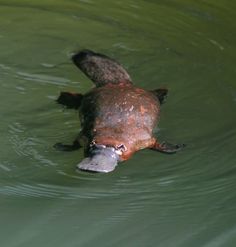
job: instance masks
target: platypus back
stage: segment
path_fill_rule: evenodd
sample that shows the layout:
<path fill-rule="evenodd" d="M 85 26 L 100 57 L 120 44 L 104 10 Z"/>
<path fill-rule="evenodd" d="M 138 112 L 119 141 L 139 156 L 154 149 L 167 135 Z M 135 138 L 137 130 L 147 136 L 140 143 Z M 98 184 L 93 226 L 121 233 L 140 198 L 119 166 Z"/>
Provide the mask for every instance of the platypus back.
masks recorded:
<path fill-rule="evenodd" d="M 104 55 L 88 50 L 83 50 L 78 53 L 72 56 L 72 60 L 77 67 L 87 75 L 87 77 L 91 79 L 95 84 L 98 87 L 105 85 L 109 83 L 116 84 L 122 83 L 127 84 L 132 84 L 132 80 L 127 72 L 119 63 L 112 59 Z"/>

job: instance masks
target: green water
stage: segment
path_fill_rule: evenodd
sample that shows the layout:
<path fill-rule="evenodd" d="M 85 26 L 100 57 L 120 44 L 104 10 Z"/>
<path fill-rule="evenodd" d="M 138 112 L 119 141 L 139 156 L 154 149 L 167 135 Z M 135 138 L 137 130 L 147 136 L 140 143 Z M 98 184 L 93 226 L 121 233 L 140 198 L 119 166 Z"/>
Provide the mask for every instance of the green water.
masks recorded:
<path fill-rule="evenodd" d="M 236 247 L 236 127 L 236 69 L 236 2 L 228 0 L 136 0 L 118 1 L 98 0 L 74 0 L 8 1 L 0 0 L 0 112 L 1 116 L 0 129 L 1 133 L 0 156 L 0 247 L 111 247 Z M 92 87 L 92 83 L 70 62 L 71 53 L 83 48 L 87 48 L 104 53 L 120 61 L 128 70 L 136 85 L 149 89 L 168 87 L 170 91 L 169 97 L 162 109 L 161 118 L 157 135 L 160 140 L 188 144 L 184 151 L 171 156 L 147 150 L 135 154 L 132 159 L 119 165 L 115 172 L 105 175 L 98 174 L 76 173 L 75 166 L 83 157 L 83 150 L 70 153 L 56 152 L 52 147 L 55 142 L 71 143 L 80 128 L 76 111 L 65 111 L 53 102 L 61 91 L 75 91 L 84 93 Z"/>

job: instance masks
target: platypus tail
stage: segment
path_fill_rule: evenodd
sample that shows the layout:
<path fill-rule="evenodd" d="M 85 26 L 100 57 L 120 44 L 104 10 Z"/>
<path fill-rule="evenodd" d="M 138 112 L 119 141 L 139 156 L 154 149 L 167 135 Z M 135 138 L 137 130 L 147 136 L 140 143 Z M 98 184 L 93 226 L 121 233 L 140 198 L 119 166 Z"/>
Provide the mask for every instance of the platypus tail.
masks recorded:
<path fill-rule="evenodd" d="M 72 60 L 77 67 L 86 74 L 86 76 L 92 80 L 98 88 L 99 87 L 105 85 L 109 83 L 116 84 L 121 83 L 128 84 L 132 84 L 132 81 L 127 71 L 123 68 L 121 64 L 120 64 L 114 60 L 102 54 L 96 53 L 90 50 L 83 50 L 79 52 L 72 56 Z"/>

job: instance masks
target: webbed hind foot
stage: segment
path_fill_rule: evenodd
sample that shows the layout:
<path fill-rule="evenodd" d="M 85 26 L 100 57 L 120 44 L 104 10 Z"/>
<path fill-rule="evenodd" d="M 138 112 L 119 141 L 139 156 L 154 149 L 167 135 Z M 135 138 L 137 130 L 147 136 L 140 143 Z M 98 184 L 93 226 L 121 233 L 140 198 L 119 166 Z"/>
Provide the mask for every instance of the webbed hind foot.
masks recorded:
<path fill-rule="evenodd" d="M 181 150 L 187 145 L 183 144 L 173 144 L 166 142 L 159 143 L 156 141 L 154 145 L 150 148 L 153 150 L 158 151 L 163 153 L 172 154 L 177 152 Z"/>

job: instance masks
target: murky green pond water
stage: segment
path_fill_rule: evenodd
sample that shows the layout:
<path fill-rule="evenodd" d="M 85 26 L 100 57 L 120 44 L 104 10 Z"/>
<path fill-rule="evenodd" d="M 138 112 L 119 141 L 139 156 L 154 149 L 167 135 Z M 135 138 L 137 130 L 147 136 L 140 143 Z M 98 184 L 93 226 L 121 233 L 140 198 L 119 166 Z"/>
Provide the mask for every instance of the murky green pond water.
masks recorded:
<path fill-rule="evenodd" d="M 108 247 L 112 246 L 123 247 L 236 247 L 236 80 L 236 1 L 210 0 L 140 0 L 114 1 L 76 0 L 8 1 L 0 0 L 0 112 L 1 116 L 0 171 L 0 237 L 1 247 L 90 247 L 95 246 Z M 161 120 L 157 134 L 160 139 L 187 144 L 187 148 L 178 154 L 170 156 L 148 150 L 140 151 L 130 160 L 119 165 L 115 172 L 108 175 L 76 173 L 75 166 L 83 157 L 82 151 L 67 153 L 55 151 L 52 146 L 57 142 L 70 143 L 79 131 L 80 125 L 75 111 L 65 111 L 53 102 L 61 90 L 85 92 L 93 85 L 70 61 L 71 53 L 83 48 L 87 48 L 104 53 L 120 61 L 129 71 L 136 85 L 149 89 L 165 86 L 170 90 L 169 98 L 162 109 Z"/>

